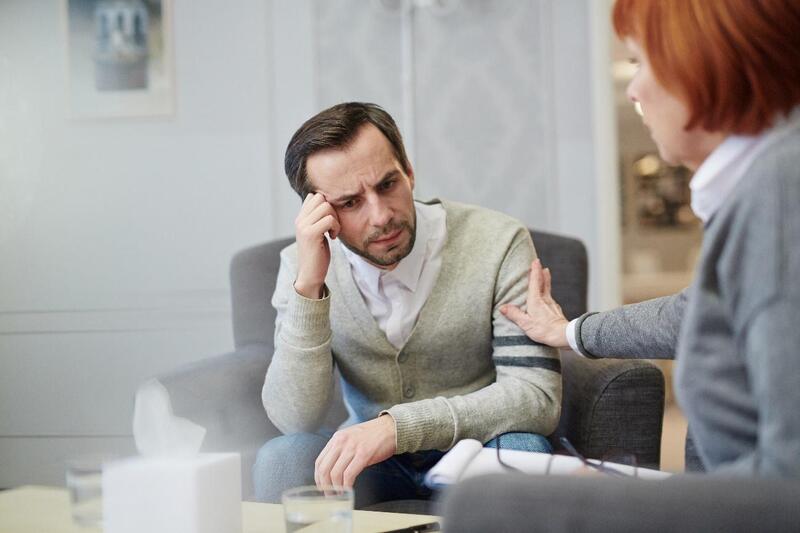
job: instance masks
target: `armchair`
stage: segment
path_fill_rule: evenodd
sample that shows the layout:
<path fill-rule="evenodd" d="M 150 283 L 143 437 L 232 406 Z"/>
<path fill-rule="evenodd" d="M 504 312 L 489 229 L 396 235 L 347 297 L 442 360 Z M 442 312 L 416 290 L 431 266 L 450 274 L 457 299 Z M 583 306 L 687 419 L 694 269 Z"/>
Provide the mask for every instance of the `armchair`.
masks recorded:
<path fill-rule="evenodd" d="M 280 434 L 267 418 L 261 403 L 261 391 L 266 371 L 272 355 L 275 311 L 270 305 L 279 266 L 279 251 L 293 241 L 285 238 L 240 251 L 232 260 L 230 271 L 235 351 L 193 363 L 157 378 L 169 392 L 175 414 L 189 419 L 207 428 L 203 451 L 239 451 L 242 455 L 243 496 L 252 496 L 251 468 L 258 450 L 267 440 Z M 562 352 L 562 372 L 564 384 L 563 407 L 560 423 L 552 438 L 567 436 L 579 451 L 590 457 L 601 457 L 606 453 L 621 450 L 635 453 L 643 466 L 658 467 L 664 395 L 663 375 L 655 366 L 643 361 L 587 360 L 571 352 Z M 570 319 L 586 310 L 587 258 L 583 244 L 579 240 L 532 230 L 532 236 L 540 258 L 554 273 L 552 292 Z M 325 423 L 326 428 L 334 428 L 347 417 L 337 379 L 337 391 Z"/>

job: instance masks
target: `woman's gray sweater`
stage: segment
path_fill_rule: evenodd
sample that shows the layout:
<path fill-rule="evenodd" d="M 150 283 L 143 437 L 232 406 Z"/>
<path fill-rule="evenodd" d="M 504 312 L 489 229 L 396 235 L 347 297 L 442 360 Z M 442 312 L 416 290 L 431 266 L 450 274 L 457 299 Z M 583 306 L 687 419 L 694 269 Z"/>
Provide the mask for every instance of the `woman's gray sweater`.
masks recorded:
<path fill-rule="evenodd" d="M 689 422 L 700 457 L 708 470 L 722 473 L 793 478 L 800 478 L 800 129 L 796 129 L 759 156 L 722 207 L 706 225 L 701 256 L 692 287 L 679 294 L 582 317 L 576 332 L 583 352 L 596 356 L 663 358 L 676 354 L 676 394 Z"/>

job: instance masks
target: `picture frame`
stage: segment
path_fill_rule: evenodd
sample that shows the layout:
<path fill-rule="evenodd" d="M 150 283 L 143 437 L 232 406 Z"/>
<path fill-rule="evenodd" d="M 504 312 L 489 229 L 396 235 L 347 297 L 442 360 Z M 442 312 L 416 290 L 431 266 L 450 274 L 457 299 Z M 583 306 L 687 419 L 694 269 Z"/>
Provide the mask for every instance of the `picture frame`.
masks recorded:
<path fill-rule="evenodd" d="M 65 40 L 69 110 L 72 119 L 89 119 L 172 116 L 175 109 L 174 49 L 172 23 L 173 0 L 62 0 Z"/>

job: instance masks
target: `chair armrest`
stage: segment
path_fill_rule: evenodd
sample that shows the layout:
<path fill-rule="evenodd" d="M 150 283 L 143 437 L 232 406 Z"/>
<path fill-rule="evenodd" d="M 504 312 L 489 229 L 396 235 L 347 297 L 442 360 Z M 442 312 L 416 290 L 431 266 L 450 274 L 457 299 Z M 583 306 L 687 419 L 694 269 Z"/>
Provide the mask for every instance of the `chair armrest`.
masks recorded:
<path fill-rule="evenodd" d="M 244 444 L 263 444 L 268 439 L 281 433 L 269 422 L 261 402 L 261 392 L 267 367 L 266 345 L 248 345 L 236 351 L 191 363 L 157 378 L 169 393 L 174 413 L 205 427 L 207 431 L 202 451 L 239 451 Z"/>
<path fill-rule="evenodd" d="M 268 419 L 261 402 L 261 392 L 268 363 L 267 351 L 270 347 L 260 344 L 252 344 L 240 348 L 233 352 L 205 359 L 189 364 L 155 378 L 168 390 L 174 414 L 188 419 L 207 429 L 201 452 L 240 452 L 242 457 L 242 474 L 243 494 L 245 498 L 252 494 L 252 481 L 251 468 L 258 450 L 266 441 L 281 434 Z"/>
<path fill-rule="evenodd" d="M 635 455 L 639 465 L 658 469 L 660 461 L 661 434 L 664 408 L 664 379 L 660 370 L 648 361 L 609 359 L 591 360 L 569 351 L 562 351 L 563 399 L 561 421 L 551 440 L 559 447 L 558 438 L 565 435 L 585 456 L 596 458 L 612 457 L 619 462 L 622 454 L 631 453 Z"/>
<path fill-rule="evenodd" d="M 694 475 L 677 476 L 663 481 L 622 480 L 606 477 L 551 477 L 502 474 L 470 479 L 450 488 L 445 495 L 442 508 L 446 530 L 463 533 L 493 531 L 498 533 L 524 531 L 578 533 L 586 531 L 596 533 L 656 531 L 768 531 L 772 532 L 795 531 L 800 523 L 800 485 L 799 481 L 723 478 Z"/>

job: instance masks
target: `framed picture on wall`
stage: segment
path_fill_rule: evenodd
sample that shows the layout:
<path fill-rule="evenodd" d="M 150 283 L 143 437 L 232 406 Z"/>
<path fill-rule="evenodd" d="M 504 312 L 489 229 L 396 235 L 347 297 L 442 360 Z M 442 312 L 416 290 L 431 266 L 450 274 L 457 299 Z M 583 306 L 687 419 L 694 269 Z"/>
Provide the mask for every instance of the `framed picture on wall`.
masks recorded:
<path fill-rule="evenodd" d="M 173 114 L 175 88 L 173 63 L 172 0 L 62 0 L 65 25 L 70 115 L 74 118 L 107 118 L 164 116 Z"/>

